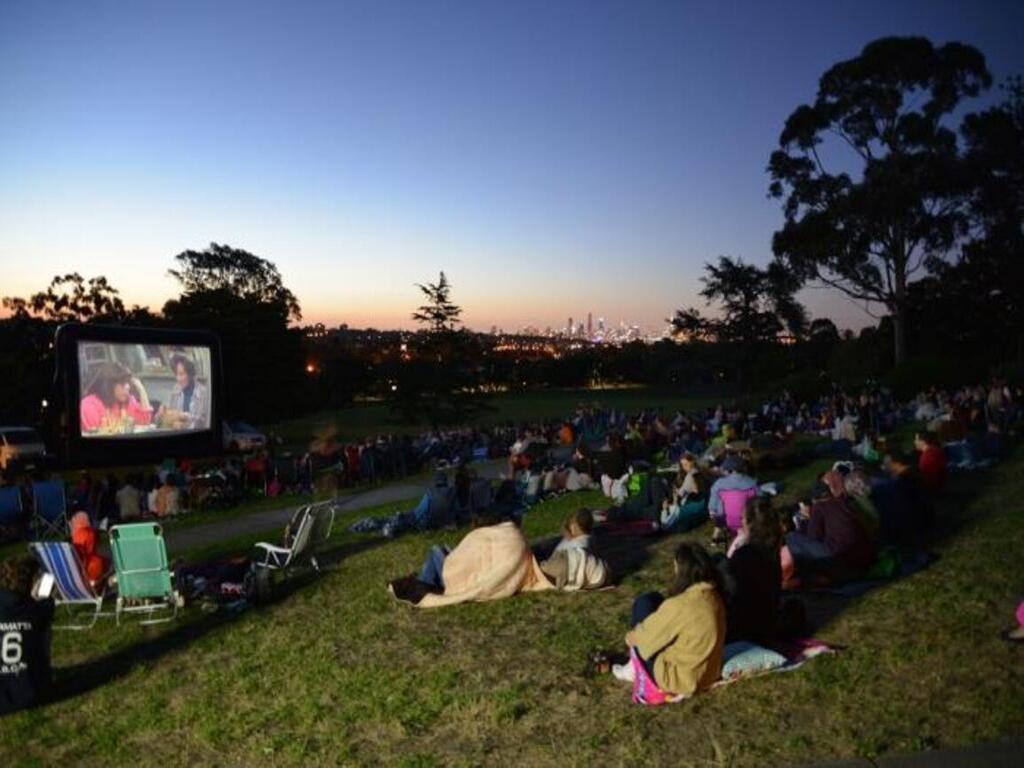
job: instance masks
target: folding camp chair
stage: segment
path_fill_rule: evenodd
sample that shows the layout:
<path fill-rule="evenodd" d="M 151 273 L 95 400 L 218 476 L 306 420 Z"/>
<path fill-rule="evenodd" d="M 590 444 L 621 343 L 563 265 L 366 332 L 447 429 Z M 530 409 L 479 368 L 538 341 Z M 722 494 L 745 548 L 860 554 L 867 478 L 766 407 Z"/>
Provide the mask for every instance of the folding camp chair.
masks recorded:
<path fill-rule="evenodd" d="M 20 490 L 15 486 L 0 487 L 0 530 L 11 529 L 20 529 L 22 522 L 22 506 Z"/>
<path fill-rule="evenodd" d="M 261 541 L 254 546 L 262 552 L 254 564 L 259 568 L 270 570 L 285 570 L 297 564 L 308 562 L 319 572 L 319 565 L 315 556 L 315 549 L 329 537 L 334 520 L 334 511 L 333 504 L 329 502 L 316 505 L 305 505 L 298 510 L 289 524 L 286 534 L 285 546 L 280 546 Z"/>
<path fill-rule="evenodd" d="M 316 551 L 329 539 L 335 519 L 335 510 L 332 502 L 313 505 L 314 523 L 310 535 L 310 542 L 308 546 L 309 560 L 315 571 L 320 572 L 320 566 L 316 558 Z"/>
<path fill-rule="evenodd" d="M 71 544 L 66 542 L 48 541 L 29 544 L 30 548 L 47 573 L 52 576 L 57 593 L 54 599 L 57 606 L 65 605 L 70 620 L 84 612 L 75 610 L 74 606 L 88 606 L 92 609 L 87 615 L 89 623 L 73 623 L 54 625 L 54 629 L 67 629 L 80 630 L 92 628 L 100 615 L 110 616 L 102 611 L 103 591 L 96 591 L 85 574 L 80 561 Z"/>
<path fill-rule="evenodd" d="M 58 480 L 32 482 L 33 509 L 32 520 L 32 526 L 37 537 L 46 536 L 54 536 L 58 538 L 65 538 L 68 533 L 68 523 L 66 511 L 66 503 L 65 488 L 63 482 Z"/>
<path fill-rule="evenodd" d="M 139 613 L 151 618 L 157 611 L 171 609 L 173 614 L 159 619 L 147 618 L 140 623 L 149 624 L 173 620 L 176 616 L 179 605 L 179 597 L 173 587 L 161 526 L 155 523 L 147 522 L 114 526 L 110 531 L 110 542 L 117 582 L 118 595 L 116 603 L 116 616 L 119 624 L 122 613 Z"/>

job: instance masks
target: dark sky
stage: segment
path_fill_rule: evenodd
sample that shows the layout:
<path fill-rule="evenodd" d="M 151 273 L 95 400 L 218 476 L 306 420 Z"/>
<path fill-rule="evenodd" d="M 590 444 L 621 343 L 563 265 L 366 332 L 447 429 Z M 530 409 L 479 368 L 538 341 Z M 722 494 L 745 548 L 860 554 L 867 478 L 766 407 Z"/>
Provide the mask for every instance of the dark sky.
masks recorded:
<path fill-rule="evenodd" d="M 107 275 L 129 301 L 158 306 L 177 291 L 165 274 L 175 253 L 216 240 L 245 248 L 276 262 L 311 321 L 387 327 L 406 325 L 419 297 L 413 285 L 446 270 L 471 327 L 563 326 L 567 317 L 601 316 L 656 327 L 679 306 L 695 303 L 702 263 L 725 253 L 763 264 L 770 256 L 770 236 L 782 221 L 777 201 L 768 200 L 765 167 L 787 114 L 814 96 L 819 75 L 881 35 L 925 35 L 937 43 L 956 40 L 979 46 L 997 80 L 1024 72 L 1024 2 L 773 2 L 769 3 L 539 2 L 245 2 L 7 2 L 0 4 L 0 255 L 4 295 L 40 290 L 58 271 Z M 857 327 L 866 320 L 859 310 L 831 292 L 807 291 L 811 311 Z"/>

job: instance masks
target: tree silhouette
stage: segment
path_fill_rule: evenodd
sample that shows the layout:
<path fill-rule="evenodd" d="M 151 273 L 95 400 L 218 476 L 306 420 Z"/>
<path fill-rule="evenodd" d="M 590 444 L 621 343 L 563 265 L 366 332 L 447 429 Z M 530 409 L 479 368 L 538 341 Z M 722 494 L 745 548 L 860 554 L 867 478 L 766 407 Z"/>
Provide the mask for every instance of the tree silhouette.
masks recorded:
<path fill-rule="evenodd" d="M 675 337 L 693 341 L 711 341 L 731 346 L 737 358 L 735 365 L 740 383 L 747 381 L 750 369 L 760 350 L 775 345 L 784 338 L 798 339 L 805 333 L 807 322 L 806 312 L 794 296 L 801 282 L 776 263 L 762 269 L 737 258 L 720 256 L 717 263 L 706 263 L 701 294 L 709 304 L 716 303 L 721 310 L 718 318 L 705 317 L 693 308 L 679 309 L 670 321 Z"/>
<path fill-rule="evenodd" d="M 180 268 L 169 271 L 182 285 L 182 296 L 164 303 L 163 312 L 166 323 L 176 327 L 209 329 L 221 337 L 227 414 L 265 422 L 297 414 L 305 408 L 313 382 L 307 381 L 302 347 L 303 331 L 288 326 L 289 319 L 301 318 L 300 307 L 293 294 L 282 283 L 280 273 L 272 262 L 241 250 L 213 243 L 206 251 L 185 251 L 174 257 Z"/>
<path fill-rule="evenodd" d="M 962 129 L 967 147 L 966 156 L 975 181 L 970 210 L 975 227 L 970 240 L 963 249 L 963 259 L 956 267 L 943 275 L 943 279 L 952 284 L 960 302 L 971 301 L 971 316 L 976 323 L 984 316 L 983 324 L 989 337 L 1015 341 L 1017 358 L 1024 361 L 1024 82 L 1019 76 L 1008 80 L 1004 87 L 1008 98 L 995 107 L 966 117 Z"/>
<path fill-rule="evenodd" d="M 427 421 L 436 429 L 441 425 L 470 422 L 481 410 L 487 409 L 486 397 L 481 389 L 483 352 L 479 340 L 465 330 L 458 328 L 462 309 L 451 300 L 451 285 L 442 270 L 437 283 L 415 285 L 427 297 L 425 302 L 411 316 L 426 327 L 409 344 L 411 359 L 399 367 L 396 380 L 386 393 L 390 407 L 406 422 Z"/>
<path fill-rule="evenodd" d="M 121 322 L 128 314 L 116 288 L 110 285 L 105 277 L 93 277 L 86 280 L 78 273 L 55 276 L 45 290 L 34 294 L 27 299 L 16 297 L 3 297 L 2 306 L 15 315 L 37 316 L 54 323 L 100 321 L 111 322 Z"/>
<path fill-rule="evenodd" d="M 893 318 L 895 358 L 898 363 L 907 357 L 905 321 L 908 304 L 908 283 L 926 268 L 927 259 L 944 255 L 965 231 L 967 221 L 964 205 L 967 185 L 955 135 L 942 121 L 967 97 L 974 96 L 992 83 L 982 53 L 970 46 L 952 42 L 937 48 L 925 38 L 884 38 L 868 44 L 858 57 L 834 65 L 821 77 L 815 103 L 798 107 L 789 117 L 769 162 L 771 196 L 784 199 L 785 226 L 774 234 L 772 248 L 779 262 L 796 275 L 834 287 L 855 300 L 883 305 Z M 836 145 L 847 150 L 843 157 L 829 157 Z M 857 179 L 844 170 L 852 164 L 861 170 Z"/>
<path fill-rule="evenodd" d="M 437 334 L 454 331 L 457 325 L 462 322 L 458 319 L 462 310 L 450 300 L 451 286 L 442 270 L 437 283 L 416 284 L 426 297 L 427 303 L 419 307 L 417 311 L 412 314 L 413 319 L 428 326 L 431 332 Z"/>
<path fill-rule="evenodd" d="M 276 266 L 271 262 L 246 251 L 213 242 L 205 251 L 187 250 L 173 257 L 179 268 L 167 271 L 181 284 L 183 296 L 200 293 L 209 295 L 214 292 L 233 295 L 268 306 L 277 305 L 288 320 L 301 320 L 301 309 L 296 297 L 283 284 L 281 276 Z"/>

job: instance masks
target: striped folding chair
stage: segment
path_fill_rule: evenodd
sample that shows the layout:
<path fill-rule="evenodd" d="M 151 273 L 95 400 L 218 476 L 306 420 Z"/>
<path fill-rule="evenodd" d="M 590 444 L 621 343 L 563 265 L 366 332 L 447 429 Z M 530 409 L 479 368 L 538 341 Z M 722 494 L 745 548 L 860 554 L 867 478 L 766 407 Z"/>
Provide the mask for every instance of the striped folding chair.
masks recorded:
<path fill-rule="evenodd" d="M 92 628 L 99 616 L 111 614 L 102 612 L 103 591 L 97 592 L 91 585 L 71 544 L 57 541 L 43 541 L 30 544 L 30 549 L 39 561 L 44 569 L 53 579 L 56 590 L 55 604 L 66 608 L 70 624 L 54 625 L 54 629 L 70 629 L 79 630 Z M 87 615 L 88 623 L 74 623 L 81 615 Z M 86 605 L 92 610 L 87 613 L 77 609 Z"/>
<path fill-rule="evenodd" d="M 68 523 L 66 511 L 66 503 L 65 488 L 63 482 L 58 480 L 32 482 L 32 525 L 36 537 L 47 536 L 62 538 L 68 536 Z"/>

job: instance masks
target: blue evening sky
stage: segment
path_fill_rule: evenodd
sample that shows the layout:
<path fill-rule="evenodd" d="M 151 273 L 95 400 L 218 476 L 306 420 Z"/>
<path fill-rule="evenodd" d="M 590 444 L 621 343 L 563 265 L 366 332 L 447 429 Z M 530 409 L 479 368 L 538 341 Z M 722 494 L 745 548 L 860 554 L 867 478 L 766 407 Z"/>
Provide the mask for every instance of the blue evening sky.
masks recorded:
<path fill-rule="evenodd" d="M 981 48 L 996 79 L 1024 72 L 1024 2 L 505 2 L 120 2 L 1 0 L 0 16 L 0 295 L 24 295 L 42 288 L 57 273 L 105 274 L 129 302 L 160 306 L 178 290 L 166 273 L 175 253 L 217 240 L 274 260 L 311 321 L 382 327 L 406 326 L 419 297 L 413 285 L 447 271 L 470 327 L 562 326 L 568 316 L 639 322 L 654 328 L 676 308 L 697 302 L 702 263 L 725 253 L 764 264 L 781 217 L 778 202 L 767 199 L 766 163 L 788 113 L 814 96 L 819 75 L 879 36 L 921 34 L 939 43 L 955 39 Z M 812 313 L 856 328 L 867 318 L 835 293 L 809 290 L 804 295 Z"/>

